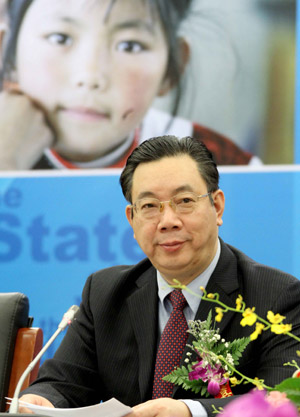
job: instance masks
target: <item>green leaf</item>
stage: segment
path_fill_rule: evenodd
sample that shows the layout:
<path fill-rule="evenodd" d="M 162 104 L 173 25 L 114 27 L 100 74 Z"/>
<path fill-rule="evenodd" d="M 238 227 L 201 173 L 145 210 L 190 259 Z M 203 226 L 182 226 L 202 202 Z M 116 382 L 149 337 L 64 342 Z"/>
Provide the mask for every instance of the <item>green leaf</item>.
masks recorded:
<path fill-rule="evenodd" d="M 248 336 L 247 338 L 243 338 L 237 339 L 230 343 L 228 350 L 230 351 L 234 360 L 235 365 L 237 365 L 239 361 L 239 359 L 242 355 L 242 353 L 250 342 L 250 338 Z"/>
<path fill-rule="evenodd" d="M 206 326 L 205 326 L 208 331 L 211 327 L 212 321 L 212 310 L 210 310 L 207 317 L 206 322 Z"/>
<path fill-rule="evenodd" d="M 168 375 L 164 377 L 163 376 L 163 380 L 176 384 L 178 384 L 181 380 L 184 381 L 189 378 L 188 377 L 189 371 L 186 367 L 182 366 L 177 368 Z"/>
<path fill-rule="evenodd" d="M 288 398 L 295 403 L 295 404 L 298 408 L 300 405 L 300 379 L 298 378 L 288 378 L 283 381 L 279 384 L 274 387 L 274 391 L 275 390 L 286 393 Z"/>
<path fill-rule="evenodd" d="M 201 390 L 201 396 L 204 397 L 204 396 L 208 397 L 209 395 L 209 393 L 207 391 L 207 386 L 205 385 L 204 384 Z"/>

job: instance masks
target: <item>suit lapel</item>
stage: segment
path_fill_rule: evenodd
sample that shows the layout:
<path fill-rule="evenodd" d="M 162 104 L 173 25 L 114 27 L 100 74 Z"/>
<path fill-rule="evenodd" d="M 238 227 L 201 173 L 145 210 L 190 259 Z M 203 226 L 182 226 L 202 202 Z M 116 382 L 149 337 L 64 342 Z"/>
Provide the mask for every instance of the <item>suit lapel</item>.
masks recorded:
<path fill-rule="evenodd" d="M 136 283 L 138 288 L 130 295 L 127 301 L 132 326 L 134 331 L 138 346 L 139 358 L 139 385 L 142 402 L 152 397 L 151 394 L 154 369 L 157 345 L 158 301 L 156 274 L 155 269 L 151 267 L 139 277 Z"/>
<path fill-rule="evenodd" d="M 220 238 L 221 244 L 221 254 L 217 265 L 207 284 L 206 289 L 207 293 L 218 293 L 221 301 L 228 306 L 235 308 L 236 305 L 235 300 L 238 294 L 239 287 L 236 258 L 224 242 Z M 195 319 L 203 321 L 206 320 L 210 310 L 212 310 L 212 317 L 214 320 L 215 314 L 215 308 L 217 304 L 201 300 Z M 232 319 L 234 313 L 228 311 L 217 325 L 220 329 L 221 335 Z M 186 358 L 186 353 L 191 350 L 187 347 L 184 351 L 180 366 L 185 365 L 184 359 Z M 180 388 L 175 386 L 174 388 L 173 395 L 177 397 L 181 390 Z M 187 342 L 187 344 L 192 344 L 193 336 L 189 335 Z M 194 351 L 191 357 L 191 361 L 195 361 L 197 357 Z"/>
<path fill-rule="evenodd" d="M 207 293 L 218 293 L 220 301 L 229 306 L 235 308 L 236 304 L 235 301 L 238 294 L 239 288 L 237 265 L 236 258 L 229 248 L 221 241 L 221 253 L 219 261 L 211 277 L 210 278 L 206 288 Z M 214 317 L 216 304 L 206 301 L 201 301 L 196 315 L 196 319 L 205 321 L 209 312 L 211 309 Z M 224 315 L 222 321 L 218 325 L 221 331 L 223 331 L 230 321 L 234 313 L 229 312 Z"/>

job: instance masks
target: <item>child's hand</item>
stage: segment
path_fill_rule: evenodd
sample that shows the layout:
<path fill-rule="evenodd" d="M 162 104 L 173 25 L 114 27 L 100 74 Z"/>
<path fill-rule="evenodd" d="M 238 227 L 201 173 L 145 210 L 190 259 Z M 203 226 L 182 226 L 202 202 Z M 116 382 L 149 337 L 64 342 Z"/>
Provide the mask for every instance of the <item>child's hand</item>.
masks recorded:
<path fill-rule="evenodd" d="M 48 126 L 43 113 L 28 97 L 20 93 L 14 89 L 10 89 L 10 91 L 2 91 L 0 94 L 0 170 L 23 170 L 30 169 L 41 157 L 44 149 L 52 145 L 54 140 L 54 134 Z"/>

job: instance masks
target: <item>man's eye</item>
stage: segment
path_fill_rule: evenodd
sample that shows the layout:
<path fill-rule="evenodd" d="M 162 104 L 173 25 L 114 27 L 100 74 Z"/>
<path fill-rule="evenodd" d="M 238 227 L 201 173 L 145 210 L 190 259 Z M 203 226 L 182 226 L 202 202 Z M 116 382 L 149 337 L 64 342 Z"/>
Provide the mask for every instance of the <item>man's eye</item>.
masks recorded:
<path fill-rule="evenodd" d="M 70 45 L 72 42 L 72 40 L 70 36 L 63 33 L 53 33 L 51 34 L 46 36 L 46 38 L 50 43 L 58 45 Z"/>
<path fill-rule="evenodd" d="M 155 207 L 155 205 L 151 203 L 145 203 L 147 204 L 143 204 L 141 207 L 141 210 L 145 210 L 150 209 L 154 207 Z"/>
<path fill-rule="evenodd" d="M 196 201 L 193 198 L 189 197 L 181 197 L 183 198 L 176 199 L 176 204 L 183 205 L 192 204 Z"/>
<path fill-rule="evenodd" d="M 143 202 L 143 203 L 140 207 L 141 210 L 148 210 L 155 209 L 159 207 L 159 202 L 153 201 L 145 201 L 147 202 Z"/>
<path fill-rule="evenodd" d="M 121 41 L 123 42 L 119 42 L 117 46 L 117 50 L 119 51 L 131 53 L 138 53 L 146 49 L 140 42 L 134 41 Z"/>

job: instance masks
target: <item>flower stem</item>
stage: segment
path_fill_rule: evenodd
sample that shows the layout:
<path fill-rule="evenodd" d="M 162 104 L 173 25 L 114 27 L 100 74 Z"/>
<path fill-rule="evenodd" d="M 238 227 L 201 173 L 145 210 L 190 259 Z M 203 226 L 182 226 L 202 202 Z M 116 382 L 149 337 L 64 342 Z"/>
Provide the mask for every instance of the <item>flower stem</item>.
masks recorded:
<path fill-rule="evenodd" d="M 231 370 L 233 372 L 239 375 L 242 379 L 242 380 L 246 380 L 250 383 L 256 386 L 258 386 L 264 388 L 268 390 L 270 390 L 273 388 L 264 384 L 263 380 L 256 380 L 246 376 L 240 372 L 233 366 L 221 355 L 219 355 L 218 358 L 228 366 Z"/>

